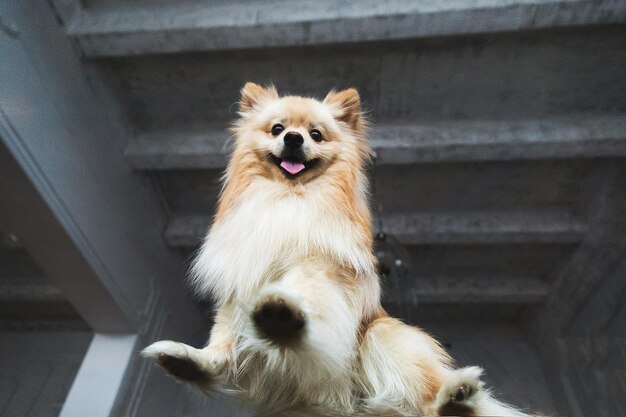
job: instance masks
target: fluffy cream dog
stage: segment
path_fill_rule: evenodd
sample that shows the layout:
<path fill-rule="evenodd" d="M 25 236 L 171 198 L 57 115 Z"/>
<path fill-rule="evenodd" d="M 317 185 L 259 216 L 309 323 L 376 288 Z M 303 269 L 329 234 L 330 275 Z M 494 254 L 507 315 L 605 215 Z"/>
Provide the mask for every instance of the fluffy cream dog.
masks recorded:
<path fill-rule="evenodd" d="M 289 416 L 320 416 L 493 415 L 524 416 L 520 412 L 493 399 L 483 387 L 480 368 L 453 369 L 451 359 L 439 344 L 425 332 L 388 316 L 380 306 L 380 285 L 376 270 L 368 204 L 368 184 L 364 170 L 370 155 L 358 92 L 353 89 L 329 93 L 323 101 L 295 96 L 279 97 L 275 89 L 247 83 L 241 93 L 240 116 L 233 129 L 235 141 L 214 223 L 192 268 L 196 287 L 203 293 L 211 293 L 218 307 L 208 346 L 200 350 L 174 341 L 159 341 L 143 351 L 172 374 L 206 391 L 218 389 L 243 396 L 262 415 Z"/>

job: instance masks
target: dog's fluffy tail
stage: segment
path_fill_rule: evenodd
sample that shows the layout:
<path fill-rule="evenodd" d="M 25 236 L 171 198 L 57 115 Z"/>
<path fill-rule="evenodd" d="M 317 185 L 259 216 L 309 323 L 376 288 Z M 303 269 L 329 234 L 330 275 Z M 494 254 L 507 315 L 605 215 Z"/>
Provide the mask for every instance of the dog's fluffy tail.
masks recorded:
<path fill-rule="evenodd" d="M 499 401 L 492 397 L 488 390 L 484 388 L 484 383 L 481 379 L 483 371 L 480 367 L 467 367 L 452 371 L 440 389 L 436 397 L 435 408 L 439 416 L 491 416 L 514 417 L 530 417 L 530 415 Z"/>

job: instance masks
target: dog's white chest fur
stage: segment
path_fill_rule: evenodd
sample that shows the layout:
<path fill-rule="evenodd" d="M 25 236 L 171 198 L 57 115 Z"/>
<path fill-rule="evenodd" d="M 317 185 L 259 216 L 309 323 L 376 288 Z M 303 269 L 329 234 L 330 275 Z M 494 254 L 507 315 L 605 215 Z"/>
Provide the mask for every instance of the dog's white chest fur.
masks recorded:
<path fill-rule="evenodd" d="M 310 192 L 299 194 L 285 191 L 284 187 L 265 180 L 259 180 L 247 189 L 236 207 L 220 222 L 213 226 L 203 245 L 194 265 L 195 284 L 202 291 L 209 291 L 219 300 L 223 301 L 233 296 L 238 298 L 252 295 L 265 283 L 278 277 L 282 271 L 309 256 L 322 255 L 344 265 L 350 265 L 357 271 L 372 271 L 373 265 L 369 250 L 364 243 L 363 232 L 338 210 L 323 192 Z"/>

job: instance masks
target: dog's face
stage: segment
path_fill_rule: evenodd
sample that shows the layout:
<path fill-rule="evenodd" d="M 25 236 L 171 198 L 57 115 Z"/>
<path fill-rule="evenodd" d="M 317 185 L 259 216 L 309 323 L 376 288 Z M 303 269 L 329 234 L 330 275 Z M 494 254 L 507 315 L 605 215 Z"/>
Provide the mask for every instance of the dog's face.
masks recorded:
<path fill-rule="evenodd" d="M 339 173 L 346 170 L 362 170 L 364 161 L 369 157 L 369 149 L 364 138 L 359 96 L 356 90 L 352 89 L 329 93 L 323 102 L 314 99 L 294 96 L 279 97 L 274 87 L 265 88 L 249 82 L 242 90 L 240 106 L 240 117 L 233 130 L 235 134 L 235 150 L 231 164 L 254 174 L 295 185 L 309 182 L 326 173 Z"/>

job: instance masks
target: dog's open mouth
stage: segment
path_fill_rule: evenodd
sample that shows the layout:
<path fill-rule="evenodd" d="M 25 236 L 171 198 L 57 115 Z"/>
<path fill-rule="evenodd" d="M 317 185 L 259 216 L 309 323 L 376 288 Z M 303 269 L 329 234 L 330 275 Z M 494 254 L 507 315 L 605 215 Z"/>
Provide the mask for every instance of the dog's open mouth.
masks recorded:
<path fill-rule="evenodd" d="M 280 169 L 283 174 L 289 178 L 294 178 L 298 175 L 302 173 L 315 165 L 320 160 L 316 158 L 306 161 L 302 161 L 295 158 L 287 160 L 288 159 L 282 159 L 271 154 L 270 153 L 270 158 Z"/>

